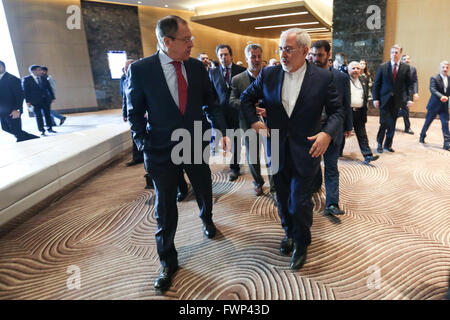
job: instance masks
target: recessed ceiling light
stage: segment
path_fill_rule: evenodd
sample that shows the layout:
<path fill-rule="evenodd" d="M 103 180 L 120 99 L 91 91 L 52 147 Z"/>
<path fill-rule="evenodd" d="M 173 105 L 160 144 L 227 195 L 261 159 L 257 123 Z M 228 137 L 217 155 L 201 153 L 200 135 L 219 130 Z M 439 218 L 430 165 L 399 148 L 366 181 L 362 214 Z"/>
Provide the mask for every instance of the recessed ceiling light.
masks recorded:
<path fill-rule="evenodd" d="M 239 21 L 244 21 L 259 20 L 272 18 L 283 17 L 291 16 L 308 14 L 308 12 L 304 11 L 303 12 L 299 12 L 283 14 L 274 15 L 255 17 L 251 18 L 247 18 L 239 19 Z"/>
<path fill-rule="evenodd" d="M 167 4 L 163 7 L 168 8 L 168 5 Z"/>
<path fill-rule="evenodd" d="M 255 29 L 261 29 L 278 28 L 286 27 L 297 26 L 308 25 L 319 24 L 319 22 L 308 22 L 304 23 L 297 23 L 291 24 L 279 25 L 269 26 L 255 27 Z"/>
<path fill-rule="evenodd" d="M 142 1 L 137 1 L 138 4 L 142 4 Z"/>

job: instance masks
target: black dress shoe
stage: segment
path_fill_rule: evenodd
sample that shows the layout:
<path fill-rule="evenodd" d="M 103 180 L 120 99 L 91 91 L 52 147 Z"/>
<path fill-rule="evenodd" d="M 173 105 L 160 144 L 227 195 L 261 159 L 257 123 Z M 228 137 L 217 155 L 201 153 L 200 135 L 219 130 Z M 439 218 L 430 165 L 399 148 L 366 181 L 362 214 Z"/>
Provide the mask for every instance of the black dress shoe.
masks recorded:
<path fill-rule="evenodd" d="M 232 170 L 229 175 L 229 181 L 232 182 L 230 181 L 235 181 L 237 178 L 238 180 L 238 178 L 240 174 L 240 172 L 235 170 Z"/>
<path fill-rule="evenodd" d="M 404 131 L 405 133 L 413 135 L 415 133 L 410 129 Z"/>
<path fill-rule="evenodd" d="M 263 193 L 263 186 L 256 186 L 254 187 L 255 195 L 257 196 L 261 196 Z"/>
<path fill-rule="evenodd" d="M 131 160 L 132 161 L 126 163 L 125 165 L 128 166 L 133 166 L 138 164 L 143 163 L 143 160 L 136 160 L 135 159 Z"/>
<path fill-rule="evenodd" d="M 378 146 L 377 151 L 379 153 L 383 153 L 383 148 L 380 146 Z"/>
<path fill-rule="evenodd" d="M 41 134 L 41 136 L 46 136 L 46 135 L 45 131 L 42 131 Z"/>
<path fill-rule="evenodd" d="M 58 133 L 52 129 L 48 129 L 48 132 L 51 133 Z"/>
<path fill-rule="evenodd" d="M 392 148 L 390 147 L 386 148 L 386 147 L 383 149 L 392 153 L 393 153 L 396 151 Z"/>
<path fill-rule="evenodd" d="M 216 235 L 217 230 L 213 222 L 211 221 L 207 221 L 209 222 L 203 222 L 204 228 L 203 227 L 204 233 L 207 237 L 211 239 L 212 238 Z"/>
<path fill-rule="evenodd" d="M 293 270 L 298 270 L 303 267 L 306 261 L 307 253 L 307 247 L 298 247 L 296 244 L 292 255 L 292 256 L 290 268 Z"/>
<path fill-rule="evenodd" d="M 365 156 L 364 159 L 364 164 L 368 164 L 372 161 L 374 161 L 378 159 L 379 159 L 379 155 L 374 155 L 376 156 L 370 155 L 369 156 Z"/>
<path fill-rule="evenodd" d="M 282 240 L 280 244 L 280 253 L 283 255 L 287 256 L 292 252 L 294 245 L 293 239 L 286 236 L 282 239 Z"/>
<path fill-rule="evenodd" d="M 67 118 L 68 117 L 63 117 L 60 121 L 59 127 L 60 126 L 62 126 L 65 121 Z"/>
<path fill-rule="evenodd" d="M 158 277 L 155 282 L 154 287 L 154 288 L 159 290 L 162 291 L 167 291 L 170 287 L 172 280 L 173 275 L 175 274 L 178 269 L 178 265 L 173 267 L 164 267 L 161 271 Z"/>
<path fill-rule="evenodd" d="M 340 209 L 338 205 L 334 204 L 331 205 L 325 208 L 324 213 L 324 215 L 341 215 L 345 213 L 344 211 Z"/>
<path fill-rule="evenodd" d="M 425 142 L 424 138 L 420 137 L 419 142 L 421 143 L 425 143 Z"/>

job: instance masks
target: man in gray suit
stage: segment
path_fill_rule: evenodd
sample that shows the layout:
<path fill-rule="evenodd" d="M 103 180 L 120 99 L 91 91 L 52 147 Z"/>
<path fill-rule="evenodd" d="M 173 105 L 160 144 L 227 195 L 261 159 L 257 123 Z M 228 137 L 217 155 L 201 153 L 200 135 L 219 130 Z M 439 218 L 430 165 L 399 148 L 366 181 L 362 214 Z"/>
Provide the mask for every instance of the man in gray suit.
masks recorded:
<path fill-rule="evenodd" d="M 248 69 L 233 77 L 231 84 L 232 89 L 229 102 L 231 107 L 239 110 L 239 124 L 241 129 L 245 131 L 251 128 L 250 124 L 245 119 L 241 109 L 240 96 L 258 76 L 262 68 L 262 47 L 258 44 L 248 44 L 245 49 L 245 53 Z M 244 140 L 246 149 L 247 160 L 254 182 L 254 190 L 257 197 L 263 194 L 264 179 L 261 175 L 260 158 L 260 147 L 263 143 L 260 136 L 256 136 L 257 140 L 256 154 L 250 151 L 250 140 L 248 136 L 245 136 Z M 269 171 L 270 192 L 275 199 L 275 189 L 272 176 Z M 265 115 L 265 110 L 259 102 L 255 104 L 258 114 L 264 117 Z"/>
<path fill-rule="evenodd" d="M 407 63 L 410 67 L 410 72 L 411 80 L 413 87 L 413 102 L 415 102 L 419 100 L 418 89 L 418 82 L 417 71 L 415 67 L 411 65 L 411 60 L 409 55 L 407 54 L 406 54 L 402 56 L 401 61 L 403 63 Z M 410 113 L 409 108 L 407 105 L 406 98 L 407 100 L 406 94 L 404 97 L 404 101 L 398 114 L 399 117 L 402 116 L 404 120 L 405 128 L 404 132 L 410 134 L 414 134 L 414 133 L 410 128 L 410 124 L 409 115 Z"/>

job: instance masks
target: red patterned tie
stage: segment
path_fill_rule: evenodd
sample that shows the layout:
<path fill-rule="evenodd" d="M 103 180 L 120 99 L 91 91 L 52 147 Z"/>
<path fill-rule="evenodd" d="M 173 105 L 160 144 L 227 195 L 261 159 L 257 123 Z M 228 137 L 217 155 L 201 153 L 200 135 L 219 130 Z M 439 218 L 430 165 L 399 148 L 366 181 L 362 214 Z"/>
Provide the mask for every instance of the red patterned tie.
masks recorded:
<path fill-rule="evenodd" d="M 226 67 L 225 80 L 228 86 L 230 83 L 230 78 L 229 69 L 230 68 Z"/>
<path fill-rule="evenodd" d="M 187 101 L 188 95 L 188 87 L 185 79 L 182 73 L 181 66 L 181 62 L 177 61 L 173 61 L 171 62 L 175 67 L 177 76 L 178 88 L 179 106 L 180 112 L 184 115 L 186 108 Z"/>
<path fill-rule="evenodd" d="M 393 74 L 393 78 L 394 82 L 396 80 L 397 72 L 397 65 L 398 64 L 394 63 Z"/>

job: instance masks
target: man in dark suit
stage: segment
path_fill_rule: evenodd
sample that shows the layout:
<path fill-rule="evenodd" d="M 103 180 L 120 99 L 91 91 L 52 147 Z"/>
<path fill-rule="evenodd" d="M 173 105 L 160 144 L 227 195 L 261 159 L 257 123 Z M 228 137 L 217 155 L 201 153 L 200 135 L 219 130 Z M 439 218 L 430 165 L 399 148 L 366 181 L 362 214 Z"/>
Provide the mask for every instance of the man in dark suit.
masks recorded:
<path fill-rule="evenodd" d="M 359 61 L 352 61 L 348 67 L 350 78 L 349 80 L 350 84 L 350 100 L 352 111 L 352 115 L 353 125 L 359 146 L 364 159 L 364 163 L 367 164 L 378 159 L 378 155 L 374 156 L 370 148 L 365 125 L 367 121 L 367 106 L 369 91 L 368 77 L 360 77 L 361 71 L 361 66 Z"/>
<path fill-rule="evenodd" d="M 446 150 L 450 150 L 449 118 L 449 105 L 450 87 L 449 66 L 449 61 L 442 61 L 440 64 L 440 73 L 430 78 L 430 87 L 431 95 L 427 107 L 427 113 L 425 122 L 420 135 L 420 143 L 425 143 L 426 132 L 438 113 L 439 114 L 444 138 L 444 143 L 443 148 Z"/>
<path fill-rule="evenodd" d="M 221 108 L 225 118 L 226 124 L 226 128 L 235 130 L 239 128 L 239 111 L 231 106 L 229 102 L 231 91 L 231 78 L 245 70 L 245 68 L 237 65 L 232 62 L 232 51 L 231 47 L 225 44 L 221 44 L 216 47 L 216 53 L 220 62 L 220 66 L 209 70 L 209 75 L 214 87 L 215 97 L 215 104 Z M 232 181 L 236 180 L 240 174 L 240 168 L 239 164 L 240 160 L 239 147 L 240 141 L 236 138 L 232 143 L 232 158 L 230 166 L 230 170 L 229 180 Z"/>
<path fill-rule="evenodd" d="M 30 108 L 32 105 L 38 128 L 42 136 L 46 136 L 42 114 L 44 112 L 46 125 L 48 128 L 48 132 L 52 133 L 56 133 L 52 128 L 52 121 L 50 113 L 50 104 L 55 101 L 55 97 L 50 85 L 46 77 L 41 77 L 42 71 L 41 67 L 37 65 L 33 65 L 29 67 L 30 75 L 23 78 L 22 81 L 22 85 L 26 103 Z"/>
<path fill-rule="evenodd" d="M 344 211 L 339 208 L 339 180 L 338 159 L 342 151 L 345 140 L 351 133 L 352 129 L 352 115 L 350 105 L 350 88 L 347 74 L 337 70 L 332 69 L 334 83 L 345 111 L 345 116 L 343 124 L 339 131 L 328 147 L 324 155 L 325 179 L 326 200 L 324 214 L 327 215 L 337 215 L 344 214 Z M 331 47 L 328 41 L 324 40 L 320 40 L 313 43 L 311 54 L 313 63 L 321 69 L 329 70 L 328 64 L 328 60 L 331 56 Z M 322 183 L 322 174 L 320 169 L 315 178 L 313 186 L 313 191 L 319 190 Z M 324 125 L 327 123 L 327 116 L 326 112 L 322 112 L 322 121 Z"/>
<path fill-rule="evenodd" d="M 233 77 L 231 86 L 232 88 L 230 99 L 230 105 L 234 108 L 239 111 L 239 121 L 240 127 L 244 132 L 250 129 L 251 127 L 246 120 L 242 112 L 241 107 L 240 96 L 258 76 L 262 68 L 262 47 L 258 44 L 250 44 L 245 47 L 245 52 L 248 68 L 247 70 Z M 250 137 L 246 135 L 244 138 L 244 142 L 246 150 L 247 160 L 251 174 L 254 180 L 254 190 L 257 197 L 263 194 L 264 179 L 261 174 L 260 159 L 260 148 L 263 143 L 262 139 L 258 136 L 256 141 L 250 141 Z M 269 172 L 268 176 L 272 197 L 275 198 L 275 189 L 270 169 L 268 168 Z M 258 109 L 257 113 L 261 115 L 265 113 L 265 109 L 258 103 L 254 106 Z M 256 144 L 256 148 L 251 148 L 250 143 L 255 142 Z"/>
<path fill-rule="evenodd" d="M 225 124 L 219 108 L 214 108 L 212 87 L 206 71 L 201 62 L 195 59 L 189 58 L 193 44 L 193 37 L 186 21 L 177 16 L 168 16 L 158 21 L 156 31 L 160 50 L 152 56 L 140 60 L 130 65 L 128 75 L 128 86 L 126 90 L 128 110 L 128 118 L 135 141 L 139 149 L 144 151 L 144 158 L 148 172 L 154 183 L 156 194 L 156 203 L 155 216 L 157 221 L 156 238 L 157 251 L 162 265 L 162 269 L 154 285 L 157 290 L 166 291 L 170 286 L 172 278 L 178 267 L 177 253 L 174 243 L 178 217 L 176 202 L 178 179 L 181 170 L 185 170 L 194 189 L 203 225 L 204 234 L 209 238 L 213 238 L 217 231 L 212 219 L 212 180 L 208 160 L 197 155 L 209 155 L 209 152 L 202 153 L 203 149 L 209 145 L 208 141 L 202 141 L 203 133 L 210 127 L 204 113 L 204 106 L 210 106 L 205 110 L 217 129 L 223 131 Z M 222 142 L 226 148 L 229 140 L 224 137 Z M 146 111 L 148 116 L 144 118 Z"/>
<path fill-rule="evenodd" d="M 0 60 L 0 119 L 2 130 L 15 136 L 17 142 L 19 142 L 40 137 L 28 133 L 22 130 L 22 125 L 20 117 L 23 112 L 23 93 L 20 79 L 6 72 L 6 66 L 4 62 Z"/>
<path fill-rule="evenodd" d="M 404 98 L 406 95 L 406 104 L 408 108 L 412 105 L 412 86 L 410 68 L 407 64 L 400 63 L 402 48 L 398 45 L 391 46 L 391 61 L 381 64 L 377 72 L 372 91 L 373 97 L 373 104 L 375 108 L 379 108 L 380 112 L 380 125 L 377 136 L 378 147 L 377 150 L 380 154 L 384 149 L 390 152 L 395 152 L 392 146 L 396 122 L 400 108 L 405 103 Z"/>
<path fill-rule="evenodd" d="M 287 256 L 292 250 L 291 269 L 296 270 L 301 268 L 306 260 L 307 248 L 311 242 L 310 228 L 312 224 L 312 182 L 320 167 L 320 156 L 324 154 L 331 141 L 342 129 L 344 111 L 333 81 L 333 74 L 327 70 L 319 68 L 305 61 L 311 42 L 309 35 L 303 29 L 293 28 L 283 32 L 280 37 L 280 51 L 281 65 L 263 69 L 259 76 L 241 96 L 242 109 L 247 120 L 257 132 L 269 132 L 270 137 L 279 137 L 279 141 L 272 141 L 268 143 L 270 153 L 273 145 L 279 145 L 279 164 L 273 162 L 274 154 L 272 154 L 271 168 L 275 184 L 278 202 L 278 209 L 285 235 L 280 245 L 280 252 Z M 267 125 L 259 120 L 255 105 L 261 99 L 266 109 Z M 322 127 L 321 116 L 324 106 L 328 116 L 327 123 Z"/>
<path fill-rule="evenodd" d="M 415 102 L 419 100 L 418 89 L 418 82 L 417 71 L 415 67 L 411 65 L 411 60 L 409 55 L 407 54 L 406 54 L 402 56 L 401 61 L 403 63 L 405 63 L 410 66 L 410 72 L 411 80 L 413 87 L 413 101 Z M 405 128 L 404 132 L 410 134 L 414 134 L 410 127 L 411 126 L 409 116 L 410 113 L 409 108 L 407 104 L 406 98 L 407 100 L 406 93 L 405 94 L 404 98 L 404 102 L 402 105 L 398 115 L 399 117 L 403 117 L 405 126 Z"/>

